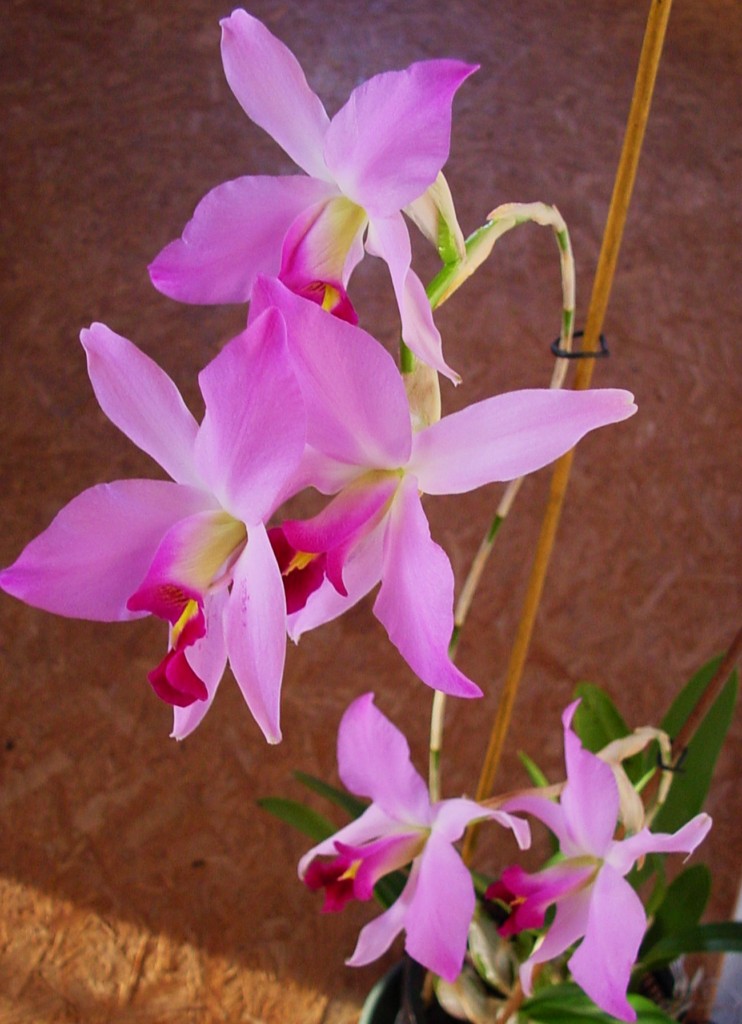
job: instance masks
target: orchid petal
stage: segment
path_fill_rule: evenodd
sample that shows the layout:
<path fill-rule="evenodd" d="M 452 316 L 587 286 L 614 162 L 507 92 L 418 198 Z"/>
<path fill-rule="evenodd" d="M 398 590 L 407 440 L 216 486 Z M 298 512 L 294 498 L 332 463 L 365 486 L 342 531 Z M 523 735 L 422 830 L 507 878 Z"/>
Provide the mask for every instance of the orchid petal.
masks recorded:
<path fill-rule="evenodd" d="M 311 446 L 307 445 L 302 456 L 299 466 L 293 478 L 296 493 L 311 486 L 324 495 L 333 495 L 352 483 L 364 474 L 364 468 L 356 465 L 341 462 Z"/>
<path fill-rule="evenodd" d="M 371 799 L 394 819 L 421 827 L 429 825 L 431 817 L 430 803 L 426 784 L 412 764 L 407 739 L 375 706 L 373 693 L 367 693 L 354 701 L 345 712 L 338 733 L 338 762 L 340 778 L 347 789 L 354 794 Z"/>
<path fill-rule="evenodd" d="M 596 755 L 582 747 L 579 737 L 569 728 L 565 727 L 565 756 L 567 771 L 567 781 L 561 794 L 560 801 L 565 817 L 568 841 L 562 841 L 562 851 L 567 857 L 587 853 L 600 858 L 604 857 L 615 832 L 619 808 L 619 797 L 618 788 L 612 769 Z"/>
<path fill-rule="evenodd" d="M 352 900 L 358 897 L 356 891 L 356 877 L 352 876 L 353 862 L 346 854 L 340 853 L 327 860 L 320 858 L 313 860 L 307 867 L 303 880 L 305 885 L 312 891 L 324 890 L 325 898 L 320 913 L 338 913 Z"/>
<path fill-rule="evenodd" d="M 525 994 L 531 995 L 533 970 L 536 964 L 546 962 L 558 956 L 584 934 L 586 929 L 590 910 L 591 890 L 587 888 L 572 893 L 557 904 L 555 917 L 542 942 L 520 967 L 520 978 Z"/>
<path fill-rule="evenodd" d="M 285 655 L 285 598 L 281 575 L 264 526 L 259 524 L 250 528 L 246 548 L 235 565 L 232 588 L 224 618 L 224 626 L 229 659 L 234 675 L 252 714 L 269 743 L 280 743 L 280 693 Z"/>
<path fill-rule="evenodd" d="M 497 930 L 499 935 L 504 938 L 509 938 L 527 929 L 537 929 L 543 926 L 545 918 L 545 908 L 534 902 L 524 899 L 517 899 L 517 890 L 508 885 L 504 878 L 493 883 L 486 890 L 485 897 L 491 901 L 499 901 L 510 905 L 510 911 L 504 923 L 498 926 Z"/>
<path fill-rule="evenodd" d="M 372 220 L 369 225 L 366 247 L 368 252 L 383 259 L 388 265 L 400 314 L 403 339 L 406 344 L 419 359 L 457 383 L 460 379 L 457 373 L 448 366 L 443 358 L 441 338 L 434 321 L 431 307 L 423 286 L 416 274 L 410 268 L 411 252 L 409 235 L 401 213 Z"/>
<path fill-rule="evenodd" d="M 442 548 L 432 541 L 428 525 L 417 491 L 417 482 L 413 476 L 406 475 L 400 486 L 388 516 L 389 520 L 385 539 L 382 584 L 374 606 L 374 613 L 384 626 L 391 640 L 414 671 L 426 684 L 449 694 L 462 697 L 480 696 L 482 691 L 454 665 L 448 654 L 448 646 L 453 628 L 453 574 L 449 560 Z"/>
<path fill-rule="evenodd" d="M 447 416 L 415 436 L 410 471 L 416 473 L 423 493 L 450 494 L 467 492 L 490 482 L 511 480 L 540 468 L 568 451 L 590 430 L 625 419 L 636 411 L 632 395 L 624 390 L 608 389 L 581 391 L 545 389 L 518 391 L 495 396 Z"/>
<path fill-rule="evenodd" d="M 449 982 L 453 982 L 461 971 L 466 950 L 468 932 L 475 906 L 475 895 L 470 873 L 463 863 L 459 855 L 449 842 L 433 833 L 430 837 L 419 860 L 419 873 L 417 883 L 405 916 L 406 950 L 414 959 Z"/>
<path fill-rule="evenodd" d="M 279 176 L 246 176 L 221 184 L 206 194 L 198 204 L 181 237 L 168 244 L 148 267 L 152 282 L 159 291 L 182 302 L 208 304 L 248 302 L 255 277 L 258 273 L 277 274 L 280 268 L 283 239 L 293 222 L 303 211 L 336 194 L 336 190 L 325 183 L 304 175 Z"/>
<path fill-rule="evenodd" d="M 604 865 L 592 887 L 589 913 L 583 940 L 569 961 L 569 967 L 576 982 L 602 1010 L 624 1021 L 634 1021 L 637 1015 L 625 997 L 631 973 L 646 925 L 646 918 L 642 902 L 631 886 L 608 865 Z"/>
<path fill-rule="evenodd" d="M 560 846 L 569 840 L 568 826 L 565 817 L 564 811 L 559 804 L 545 797 L 537 795 L 514 796 L 502 804 L 501 809 L 510 812 L 517 812 L 530 814 L 538 819 L 552 831 L 559 841 Z"/>
<path fill-rule="evenodd" d="M 329 124 L 329 119 L 320 100 L 308 85 L 305 75 L 294 54 L 259 21 L 239 8 L 228 18 L 222 20 L 222 56 L 226 78 L 235 96 L 248 117 L 270 134 L 291 158 L 311 176 L 325 179 L 329 177 L 322 154 L 323 141 Z"/>
<path fill-rule="evenodd" d="M 660 853 L 679 852 L 692 853 L 708 834 L 713 821 L 707 813 L 700 813 L 673 834 L 663 833 L 653 833 L 647 828 L 621 841 L 614 842 L 606 856 L 606 861 L 616 869 L 621 875 L 625 875 L 639 858 L 653 852 Z"/>
<path fill-rule="evenodd" d="M 525 821 L 500 810 L 494 810 L 483 806 L 475 801 L 464 798 L 443 800 L 434 806 L 435 814 L 433 828 L 436 834 L 451 842 L 458 840 L 470 822 L 478 820 L 493 820 L 504 827 L 511 829 L 520 848 L 525 850 L 530 844 L 530 829 Z"/>
<path fill-rule="evenodd" d="M 154 459 L 176 482 L 198 486 L 200 482 L 193 463 L 193 448 L 198 426 L 172 380 L 159 366 L 132 343 L 99 322 L 81 332 L 80 338 L 86 353 L 89 376 L 100 407 L 112 422 L 135 444 Z"/>
<path fill-rule="evenodd" d="M 321 841 L 301 857 L 298 866 L 299 877 L 303 879 L 309 865 L 316 857 L 333 856 L 338 852 L 337 842 L 342 845 L 359 846 L 389 833 L 399 826 L 381 808 L 372 804 L 358 817 L 329 837 Z"/>
<path fill-rule="evenodd" d="M 259 278 L 254 289 L 250 313 L 251 319 L 269 305 L 278 305 L 286 322 L 288 345 L 307 409 L 307 441 L 312 446 L 344 463 L 382 469 L 403 466 L 409 457 L 412 440 L 409 407 L 401 377 L 391 356 L 366 332 L 325 313 L 315 304 L 293 294 L 278 280 Z"/>
<path fill-rule="evenodd" d="M 268 310 L 228 344 L 199 375 L 199 382 L 206 404 L 206 411 L 196 442 L 196 462 L 202 475 L 224 506 L 249 525 L 268 519 L 284 489 L 288 479 L 299 463 L 305 445 L 305 430 L 303 401 L 288 358 L 283 318 L 277 310 Z"/>
<path fill-rule="evenodd" d="M 476 68 L 455 60 L 433 60 L 415 63 L 406 69 L 376 75 L 354 90 L 345 104 L 333 118 L 326 135 L 325 148 L 326 163 L 343 192 L 372 214 L 384 216 L 397 211 L 420 196 L 435 179 L 448 157 L 450 144 L 452 103 L 456 90 Z"/>
<path fill-rule="evenodd" d="M 61 615 L 98 621 L 116 621 L 140 617 L 126 608 L 126 601 L 140 584 L 165 533 L 180 519 L 214 507 L 213 499 L 203 491 L 166 481 L 126 480 L 96 486 L 81 493 L 60 511 L 47 529 L 29 543 L 14 564 L 0 573 L 0 588 L 33 606 Z"/>
<path fill-rule="evenodd" d="M 347 966 L 363 966 L 372 962 L 384 954 L 404 928 L 408 905 L 413 896 L 419 871 L 419 862 L 413 865 L 411 874 L 401 895 L 387 910 L 362 928 L 353 954 L 346 961 Z"/>
<path fill-rule="evenodd" d="M 226 588 L 207 598 L 205 606 L 206 630 L 205 636 L 186 649 L 185 655 L 192 668 L 205 684 L 208 694 L 207 700 L 198 701 L 185 708 L 174 707 L 172 738 L 181 740 L 192 733 L 204 718 L 212 703 L 226 666 L 227 656 L 222 619 L 228 596 Z"/>
<path fill-rule="evenodd" d="M 399 477 L 394 474 L 368 473 L 343 488 L 316 516 L 308 520 L 286 520 L 281 526 L 288 541 L 296 550 L 316 553 L 325 552 L 358 536 L 364 526 L 375 519 L 391 499 L 399 485 Z"/>

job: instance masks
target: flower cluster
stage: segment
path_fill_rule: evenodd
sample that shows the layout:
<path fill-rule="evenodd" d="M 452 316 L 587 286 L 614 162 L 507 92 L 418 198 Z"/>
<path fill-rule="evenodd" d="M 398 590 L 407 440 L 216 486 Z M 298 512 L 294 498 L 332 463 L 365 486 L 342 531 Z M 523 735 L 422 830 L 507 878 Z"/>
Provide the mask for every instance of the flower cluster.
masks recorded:
<path fill-rule="evenodd" d="M 646 915 L 640 899 L 625 877 L 639 859 L 653 852 L 693 852 L 712 826 L 708 814 L 697 814 L 674 834 L 652 833 L 647 826 L 621 839 L 616 838 L 620 815 L 619 789 L 611 765 L 584 748 L 570 726 L 578 703 L 571 704 L 563 714 L 566 779 L 558 804 L 542 795 L 523 795 L 507 800 L 502 807 L 528 813 L 545 824 L 558 839 L 561 859 L 532 876 L 516 865 L 506 869 L 485 895 L 509 904 L 509 916 L 499 931 L 504 936 L 543 926 L 547 909 L 555 904 L 557 913 L 542 942 L 519 969 L 526 993 L 532 991 L 534 966 L 557 957 L 582 938 L 568 965 L 574 979 L 606 1011 L 626 1021 L 636 1016 L 626 999 L 629 977 L 646 928 Z M 620 927 L 615 926 L 620 914 Z"/>
<path fill-rule="evenodd" d="M 476 68 L 456 60 L 429 60 L 373 77 L 355 90 L 332 118 L 309 86 L 294 55 L 256 19 L 239 9 L 222 22 L 222 56 L 227 80 L 247 116 L 270 134 L 305 173 L 277 177 L 247 176 L 219 185 L 203 198 L 180 238 L 167 245 L 149 267 L 153 285 L 172 298 L 195 303 L 249 302 L 246 326 L 198 374 L 205 412 L 199 424 L 167 374 L 131 342 L 98 322 L 80 333 L 91 383 L 102 411 L 133 443 L 153 458 L 170 479 L 120 480 L 92 487 L 71 501 L 0 576 L 0 588 L 31 605 L 66 616 L 113 622 L 152 614 L 168 624 L 168 646 L 147 677 L 157 697 L 173 707 L 173 737 L 184 738 L 202 722 L 228 665 L 267 742 L 281 740 L 280 699 L 286 642 L 333 619 L 378 586 L 372 610 L 413 673 L 433 690 L 457 697 L 477 698 L 482 692 L 451 660 L 454 579 L 447 553 L 432 539 L 422 500 L 426 495 L 457 494 L 533 472 L 571 449 L 587 432 L 633 415 L 633 396 L 623 390 L 527 390 L 487 397 L 440 417 L 438 375 L 460 381 L 446 359 L 426 290 L 413 269 L 406 216 L 431 242 L 465 260 L 464 243 L 442 168 L 448 156 L 454 94 Z M 462 970 L 476 897 L 471 876 L 453 845 L 472 822 L 491 821 L 510 830 L 523 848 L 531 839 L 522 811 L 544 822 L 560 840 L 562 860 L 534 875 L 510 867 L 488 893 L 509 912 L 502 935 L 543 927 L 549 905 L 558 909 L 545 938 L 520 967 L 524 988 L 530 990 L 534 967 L 583 939 L 569 961 L 573 976 L 601 1007 L 630 1020 L 625 988 L 645 923 L 644 910 L 624 877 L 637 859 L 652 850 L 693 850 L 710 825 L 701 815 L 671 836 L 643 830 L 618 840 L 619 790 L 614 768 L 584 749 L 570 727 L 574 705 L 564 715 L 568 776 L 558 804 L 543 796 L 517 796 L 499 809 L 467 799 L 433 800 L 410 760 L 408 743 L 366 694 L 349 706 L 339 730 L 339 774 L 350 791 L 371 802 L 361 816 L 308 851 L 298 867 L 306 885 L 326 891 L 325 910 L 339 910 L 351 899 L 368 900 L 384 875 L 406 870 L 400 897 L 363 929 L 350 964 L 364 964 L 380 956 L 402 930 L 411 955 L 450 983 Z M 388 265 L 408 360 L 404 371 L 365 328 L 349 294 L 351 274 L 366 252 Z M 324 506 L 310 519 L 285 518 L 285 502 L 309 488 L 326 498 Z M 409 364 L 423 368 L 433 397 L 423 408 L 410 398 Z M 601 923 L 620 905 L 627 926 L 619 932 L 601 931 Z"/>
<path fill-rule="evenodd" d="M 471 877 L 452 845 L 472 821 L 489 818 L 512 830 L 521 848 L 530 844 L 530 832 L 525 822 L 503 811 L 489 810 L 468 799 L 450 799 L 431 804 L 425 782 L 412 765 L 406 739 L 376 707 L 371 693 L 358 698 L 346 711 L 338 733 L 338 762 L 341 779 L 350 792 L 374 801 L 359 818 L 308 852 L 299 863 L 299 873 L 310 889 L 326 889 L 325 911 L 339 910 L 351 899 L 369 900 L 375 885 L 381 877 L 411 863 L 410 873 L 398 901 L 362 930 L 355 952 L 347 963 L 361 966 L 379 957 L 403 928 L 407 933 L 406 946 L 410 955 L 446 979 L 454 981 L 461 969 L 476 897 Z"/>
<path fill-rule="evenodd" d="M 624 1021 L 637 1018 L 625 996 L 647 919 L 640 899 L 625 877 L 637 861 L 652 852 L 693 852 L 712 827 L 708 814 L 697 814 L 674 834 L 652 833 L 647 826 L 628 836 L 616 839 L 621 822 L 619 790 L 611 765 L 585 748 L 570 727 L 578 702 L 571 704 L 563 714 L 566 776 L 558 798 L 526 792 L 506 799 L 497 810 L 467 799 L 448 799 L 431 805 L 424 781 L 412 766 L 405 737 L 375 707 L 372 694 L 365 694 L 346 710 L 338 734 L 338 764 L 341 781 L 353 794 L 373 801 L 360 817 L 311 849 L 300 861 L 299 874 L 310 889 L 325 889 L 324 911 L 340 911 L 350 899 L 369 900 L 380 877 L 412 864 L 401 895 L 382 915 L 363 928 L 349 965 L 362 965 L 380 956 L 403 928 L 406 932 L 406 949 L 413 958 L 450 983 L 456 980 L 462 970 L 475 904 L 473 880 L 452 845 L 472 822 L 490 819 L 512 830 L 521 849 L 530 846 L 530 829 L 517 813 L 527 813 L 546 824 L 559 842 L 559 856 L 555 863 L 532 875 L 513 864 L 485 891 L 485 899 L 507 907 L 507 917 L 498 931 L 504 937 L 544 927 L 547 909 L 556 905 L 556 913 L 541 942 L 519 968 L 524 992 L 531 994 L 535 966 L 557 958 L 580 939 L 568 965 L 573 978 L 598 1006 Z"/>
<path fill-rule="evenodd" d="M 223 21 L 222 53 L 227 79 L 246 113 L 276 139 L 309 176 L 245 177 L 219 186 L 204 198 L 180 239 L 168 245 L 149 268 L 157 288 L 193 303 L 250 301 L 249 323 L 198 376 L 206 411 L 199 426 L 165 373 L 131 343 L 99 323 L 81 333 L 92 386 L 105 415 L 169 474 L 173 482 L 134 480 L 96 486 L 73 500 L 0 576 L 2 589 L 32 605 L 63 615 L 110 621 L 151 613 L 169 623 L 168 652 L 148 676 L 157 695 L 175 708 L 173 735 L 182 739 L 199 724 L 214 697 L 227 661 L 267 741 L 280 741 L 280 692 L 287 632 L 292 638 L 337 616 L 380 583 L 374 610 L 398 650 L 425 684 L 452 695 L 474 697 L 481 692 L 452 662 L 446 649 L 452 629 L 453 574 L 446 554 L 431 538 L 420 495 L 464 492 L 490 482 L 509 480 L 539 468 L 566 451 L 591 429 L 624 419 L 636 411 L 630 394 L 616 389 L 590 392 L 524 391 L 489 398 L 415 432 L 403 380 L 391 356 L 359 326 L 345 286 L 364 249 L 384 257 L 390 268 L 406 344 L 430 367 L 448 373 L 426 293 L 410 266 L 410 244 L 401 209 L 436 235 L 438 218 L 454 209 L 438 179 L 449 148 L 452 98 L 474 68 L 456 61 L 429 61 L 373 78 L 357 89 L 331 121 L 289 50 L 245 10 Z M 280 521 L 281 504 L 308 486 L 334 498 L 309 521 Z"/>

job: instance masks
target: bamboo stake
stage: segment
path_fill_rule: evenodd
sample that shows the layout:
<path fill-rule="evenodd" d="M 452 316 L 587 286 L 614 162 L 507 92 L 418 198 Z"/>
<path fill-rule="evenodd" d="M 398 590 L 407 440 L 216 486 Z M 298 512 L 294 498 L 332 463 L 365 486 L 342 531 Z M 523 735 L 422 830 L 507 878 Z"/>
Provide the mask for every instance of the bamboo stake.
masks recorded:
<path fill-rule="evenodd" d="M 624 227 L 630 201 L 671 7 L 671 0 L 652 0 L 645 32 L 628 120 L 590 301 L 583 343 L 584 351 L 597 351 L 604 318 L 609 299 Z M 536 549 L 527 591 L 506 675 L 503 695 L 499 703 L 475 798 L 482 800 L 490 794 L 501 757 L 528 651 L 563 504 L 574 455 L 572 450 L 557 461 L 553 472 L 549 496 Z M 591 380 L 594 360 L 586 359 L 578 364 L 574 385 L 578 389 L 588 388 Z M 467 831 L 463 852 L 465 861 L 470 862 L 475 844 L 476 826 Z"/>

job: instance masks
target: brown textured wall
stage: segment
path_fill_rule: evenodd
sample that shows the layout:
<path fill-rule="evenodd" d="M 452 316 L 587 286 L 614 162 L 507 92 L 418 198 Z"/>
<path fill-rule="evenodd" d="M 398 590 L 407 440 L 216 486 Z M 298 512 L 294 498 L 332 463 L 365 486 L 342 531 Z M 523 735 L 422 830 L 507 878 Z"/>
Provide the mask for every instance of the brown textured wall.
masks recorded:
<path fill-rule="evenodd" d="M 284 686 L 284 744 L 266 748 L 229 679 L 200 730 L 180 746 L 169 739 L 169 710 L 151 694 L 144 677 L 166 640 L 160 622 L 105 626 L 46 617 L 0 594 L 0 1018 L 4 1021 L 232 1021 L 346 1024 L 382 965 L 355 972 L 343 967 L 365 910 L 321 920 L 317 901 L 295 881 L 295 863 L 305 843 L 253 805 L 261 794 L 298 794 L 291 769 L 333 775 L 335 726 L 351 697 L 373 687 L 383 710 L 405 729 L 423 766 L 429 696 L 386 642 L 367 602 L 290 650 Z M 586 440 L 579 455 L 505 761 L 503 785 L 517 781 L 516 750 L 526 748 L 559 772 L 558 715 L 577 680 L 589 678 L 609 688 L 633 725 L 649 721 L 695 667 L 730 641 L 739 621 L 740 270 L 739 132 L 742 8 L 735 0 L 676 0 L 606 328 L 614 355 L 596 368 L 595 383 L 634 389 L 641 412 L 629 422 Z M 286 173 L 292 166 L 272 142 L 246 120 L 222 78 L 217 21 L 230 7 L 213 2 L 12 0 L 0 26 L 0 108 L 3 120 L 0 429 L 0 564 L 6 565 L 67 499 L 98 480 L 153 473 L 150 464 L 105 419 L 92 397 L 77 336 L 81 327 L 100 319 L 153 354 L 195 403 L 195 373 L 243 323 L 243 310 L 181 307 L 152 290 L 144 268 L 161 246 L 176 235 L 207 188 L 242 173 Z M 320 0 L 257 1 L 249 8 L 293 48 L 331 113 L 366 76 L 431 56 L 456 56 L 483 65 L 457 96 L 449 178 L 466 232 L 502 201 L 539 199 L 557 204 L 569 223 L 576 252 L 581 316 L 594 271 L 648 4 L 610 0 L 452 0 L 448 3 Z M 489 265 L 439 316 L 450 360 L 465 371 L 465 386 L 443 393 L 446 409 L 501 390 L 547 382 L 549 342 L 558 331 L 558 263 L 549 233 L 531 226 L 505 238 Z M 461 663 L 486 689 L 485 700 L 449 709 L 446 791 L 471 790 L 507 659 L 548 476 L 532 479 L 499 544 L 461 650 Z M 703 855 L 717 870 L 716 916 L 730 909 L 738 881 L 740 718 L 720 763 L 710 808 L 717 822 Z M 499 494 L 492 488 L 463 499 L 428 502 L 432 529 L 462 576 Z M 367 260 L 353 284 L 365 324 L 388 343 L 398 329 L 385 275 Z M 491 846 L 492 863 L 513 853 Z"/>

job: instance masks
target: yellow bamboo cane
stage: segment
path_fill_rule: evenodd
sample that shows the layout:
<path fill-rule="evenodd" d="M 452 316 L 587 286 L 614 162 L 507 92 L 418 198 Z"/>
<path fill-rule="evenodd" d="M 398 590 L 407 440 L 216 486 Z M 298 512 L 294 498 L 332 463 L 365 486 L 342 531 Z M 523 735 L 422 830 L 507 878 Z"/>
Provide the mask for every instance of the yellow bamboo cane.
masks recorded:
<path fill-rule="evenodd" d="M 582 349 L 592 353 L 598 350 L 601 331 L 608 303 L 635 177 L 671 7 L 672 0 L 652 0 L 645 32 L 628 120 L 588 310 Z M 570 451 L 557 461 L 553 472 L 548 500 L 541 527 L 520 619 L 507 671 L 502 695 L 497 710 L 476 793 L 477 799 L 484 799 L 491 793 L 522 676 L 569 479 L 574 452 Z M 594 360 L 585 358 L 578 363 L 574 384 L 575 389 L 586 389 L 591 382 Z M 477 830 L 474 826 L 466 835 L 463 852 L 464 859 L 469 863 L 474 849 Z"/>

